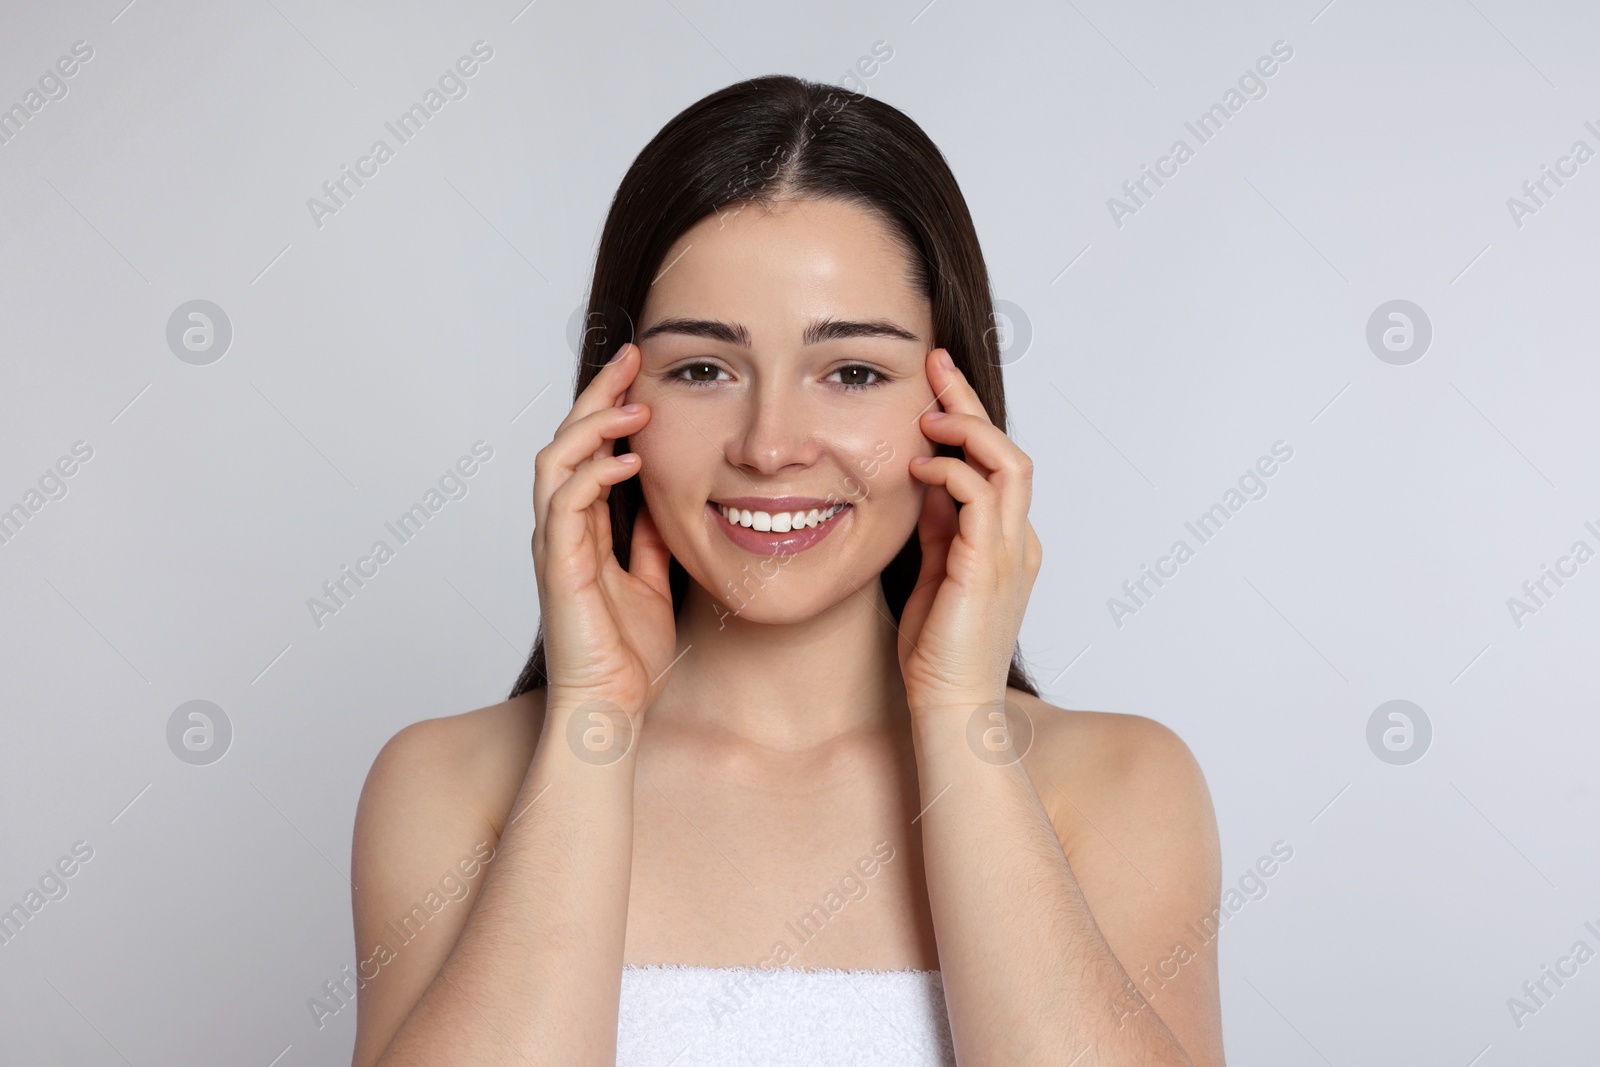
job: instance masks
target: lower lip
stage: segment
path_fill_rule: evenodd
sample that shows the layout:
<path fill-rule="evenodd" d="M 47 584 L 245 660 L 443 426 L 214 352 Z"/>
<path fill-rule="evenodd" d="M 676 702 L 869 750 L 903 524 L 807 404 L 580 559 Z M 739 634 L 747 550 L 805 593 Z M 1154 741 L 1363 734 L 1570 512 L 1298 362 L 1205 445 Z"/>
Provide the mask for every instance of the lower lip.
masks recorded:
<path fill-rule="evenodd" d="M 756 554 L 769 556 L 792 555 L 812 547 L 827 537 L 832 530 L 854 508 L 849 504 L 827 521 L 815 527 L 781 533 L 763 532 L 728 521 L 715 504 L 708 501 L 707 507 L 714 522 L 735 545 Z"/>

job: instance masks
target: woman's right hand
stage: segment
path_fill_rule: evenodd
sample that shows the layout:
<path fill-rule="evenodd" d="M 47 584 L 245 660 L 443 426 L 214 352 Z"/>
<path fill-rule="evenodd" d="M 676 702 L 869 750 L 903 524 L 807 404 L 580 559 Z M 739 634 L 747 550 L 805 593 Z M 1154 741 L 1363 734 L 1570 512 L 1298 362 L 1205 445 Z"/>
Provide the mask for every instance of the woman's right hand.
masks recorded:
<path fill-rule="evenodd" d="M 639 473 L 643 460 L 634 453 L 613 457 L 614 439 L 640 430 L 652 415 L 645 404 L 630 412 L 619 405 L 638 372 L 641 357 L 637 345 L 629 344 L 586 385 L 550 443 L 536 455 L 534 493 L 536 523 L 532 540 L 545 644 L 548 706 L 577 707 L 588 701 L 606 700 L 635 717 L 652 703 L 676 651 L 675 621 L 668 572 L 669 553 L 643 503 L 634 524 L 627 571 L 615 559 L 608 501 L 609 487 Z"/>

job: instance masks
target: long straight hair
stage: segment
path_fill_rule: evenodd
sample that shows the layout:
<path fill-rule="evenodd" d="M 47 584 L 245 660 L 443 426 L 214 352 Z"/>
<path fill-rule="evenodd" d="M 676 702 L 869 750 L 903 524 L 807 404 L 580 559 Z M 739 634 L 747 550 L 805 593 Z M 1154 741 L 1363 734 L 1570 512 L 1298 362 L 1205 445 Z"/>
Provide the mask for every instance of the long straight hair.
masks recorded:
<path fill-rule="evenodd" d="M 671 119 L 637 156 L 618 186 L 601 237 L 589 296 L 573 396 L 574 401 L 616 351 L 630 341 L 650 287 L 670 247 L 687 230 L 716 212 L 796 198 L 835 200 L 860 206 L 882 218 L 907 252 L 911 284 L 931 300 L 935 347 L 946 348 L 981 400 L 995 426 L 1007 428 L 1002 372 L 987 271 L 968 208 L 945 158 L 920 127 L 900 110 L 863 94 L 782 74 L 742 81 L 708 95 Z M 897 623 L 921 568 L 920 544 L 915 531 L 879 577 L 888 606 Z M 643 498 L 637 477 L 611 486 L 608 499 L 615 557 L 627 568 L 633 526 Z M 548 684 L 542 620 L 529 658 L 510 694 L 511 699 Z M 680 610 L 691 579 L 674 558 L 668 567 L 674 610 Z M 1039 696 L 1017 650 L 1008 671 L 1008 686 Z M 961 448 L 938 444 L 936 454 L 962 457 Z M 628 450 L 625 437 L 613 449 L 619 455 Z"/>

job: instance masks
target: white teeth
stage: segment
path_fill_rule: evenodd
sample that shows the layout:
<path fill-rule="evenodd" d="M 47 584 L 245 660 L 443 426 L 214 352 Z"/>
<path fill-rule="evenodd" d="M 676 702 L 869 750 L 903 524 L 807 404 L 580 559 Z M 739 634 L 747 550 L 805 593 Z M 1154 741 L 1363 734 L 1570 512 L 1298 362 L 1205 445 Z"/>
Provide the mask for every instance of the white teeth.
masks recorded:
<path fill-rule="evenodd" d="M 829 519 L 844 509 L 846 505 L 840 504 L 828 508 L 805 511 L 771 513 L 733 508 L 718 504 L 717 508 L 728 522 L 764 532 L 786 532 L 814 527 Z"/>

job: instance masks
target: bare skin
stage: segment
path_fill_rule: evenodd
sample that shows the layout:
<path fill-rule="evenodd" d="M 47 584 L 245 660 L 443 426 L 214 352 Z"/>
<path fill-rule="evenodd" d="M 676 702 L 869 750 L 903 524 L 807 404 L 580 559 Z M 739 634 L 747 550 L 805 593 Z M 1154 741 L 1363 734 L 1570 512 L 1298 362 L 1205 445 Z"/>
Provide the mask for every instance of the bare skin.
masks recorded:
<path fill-rule="evenodd" d="M 896 659 L 897 634 L 872 579 L 915 526 L 927 487 L 904 471 L 909 457 L 934 453 L 919 414 L 961 395 L 933 362 L 928 303 L 905 286 L 903 254 L 872 217 L 852 206 L 803 202 L 784 212 L 711 219 L 687 233 L 648 297 L 640 329 L 674 317 L 739 321 L 753 337 L 752 348 L 669 333 L 647 340 L 599 377 L 585 415 L 608 421 L 569 478 L 642 478 L 652 513 L 631 573 L 661 579 L 666 543 L 696 582 L 664 642 L 648 588 L 628 586 L 612 657 L 637 653 L 638 669 L 578 653 L 599 616 L 567 615 L 541 591 L 556 685 L 483 710 L 416 723 L 394 737 L 373 764 L 358 812 L 353 860 L 357 941 L 363 961 L 434 884 L 484 842 L 496 857 L 409 942 L 362 972 L 355 1064 L 609 1062 L 614 1055 L 617 973 L 623 963 L 759 966 L 787 928 L 881 840 L 894 847 L 861 901 L 851 903 L 786 965 L 806 968 L 941 969 L 939 944 L 972 945 L 935 923 L 922 837 L 941 833 L 944 872 L 996 863 L 947 827 L 959 806 L 931 807 L 940 789 L 918 779 L 937 744 L 932 725 L 912 719 Z M 1215 949 L 1192 932 L 1216 906 L 1220 877 L 1215 823 L 1205 782 L 1188 748 L 1167 728 L 1140 716 L 1062 710 L 1011 689 L 1037 733 L 1021 765 L 1059 861 L 1006 872 L 1055 883 L 1041 907 L 1072 913 L 1075 948 L 1104 975 L 1107 961 L 1141 982 L 1145 1003 L 1106 979 L 1072 985 L 1061 1025 L 1075 1034 L 1110 1025 L 1081 1064 L 1116 1063 L 1122 1027 L 1143 1028 L 1164 1062 L 1222 1065 Z M 747 600 L 714 596 L 750 559 L 711 525 L 707 496 L 833 490 L 868 447 L 886 442 L 896 457 L 828 542 L 788 563 L 776 581 Z M 624 758 L 600 768 L 573 759 L 566 727 L 576 707 L 589 699 L 612 699 L 634 718 L 637 740 Z M 913 338 L 855 338 L 835 349 L 798 344 L 804 325 L 819 315 L 901 322 Z M 838 392 L 832 374 L 864 362 L 892 380 L 871 396 Z M 731 383 L 695 393 L 673 376 L 705 352 Z M 643 463 L 617 465 L 604 438 L 626 435 Z M 968 1020 L 957 1050 L 1001 1047 Z M 631 399 L 646 407 L 625 417 L 616 406 Z M 962 1063 L 999 1060 L 971 1051 Z M 573 420 L 556 437 L 576 441 Z"/>
<path fill-rule="evenodd" d="M 879 839 L 891 842 L 897 855 L 870 880 L 869 896 L 844 908 L 797 957 L 795 967 L 886 970 L 939 968 L 922 867 L 909 733 L 885 733 L 842 741 L 833 752 L 774 753 L 736 744 L 709 756 L 705 737 L 659 732 L 654 724 L 640 736 L 625 962 L 755 967 L 787 933 L 783 925 L 805 911 Z M 1040 731 L 1023 763 L 1040 794 L 1098 924 L 1130 975 L 1157 968 L 1178 941 L 1198 951 L 1149 1001 L 1198 1064 L 1222 1064 L 1215 949 L 1163 917 L 1175 899 L 1202 898 L 1221 872 L 1188 868 L 1218 846 L 1203 779 L 1180 739 L 1146 717 L 1059 709 L 1011 689 Z M 543 692 L 539 690 L 489 708 L 417 724 L 397 737 L 384 770 L 406 777 L 405 789 L 426 797 L 453 798 L 449 815 L 438 811 L 434 834 L 417 835 L 408 823 L 369 831 L 407 840 L 406 874 L 381 882 L 361 878 L 366 947 L 385 936 L 379 926 L 406 913 L 453 863 L 482 841 L 496 843 L 510 815 L 542 725 Z M 441 965 L 478 895 L 481 875 L 467 900 L 451 904 L 367 987 L 355 1064 L 373 1063 L 370 1037 L 420 994 Z M 1200 922 L 1212 904 L 1175 920 Z M 732 865 L 757 883 L 753 891 Z M 1118 999 L 1116 1013 L 1133 1007 Z"/>

